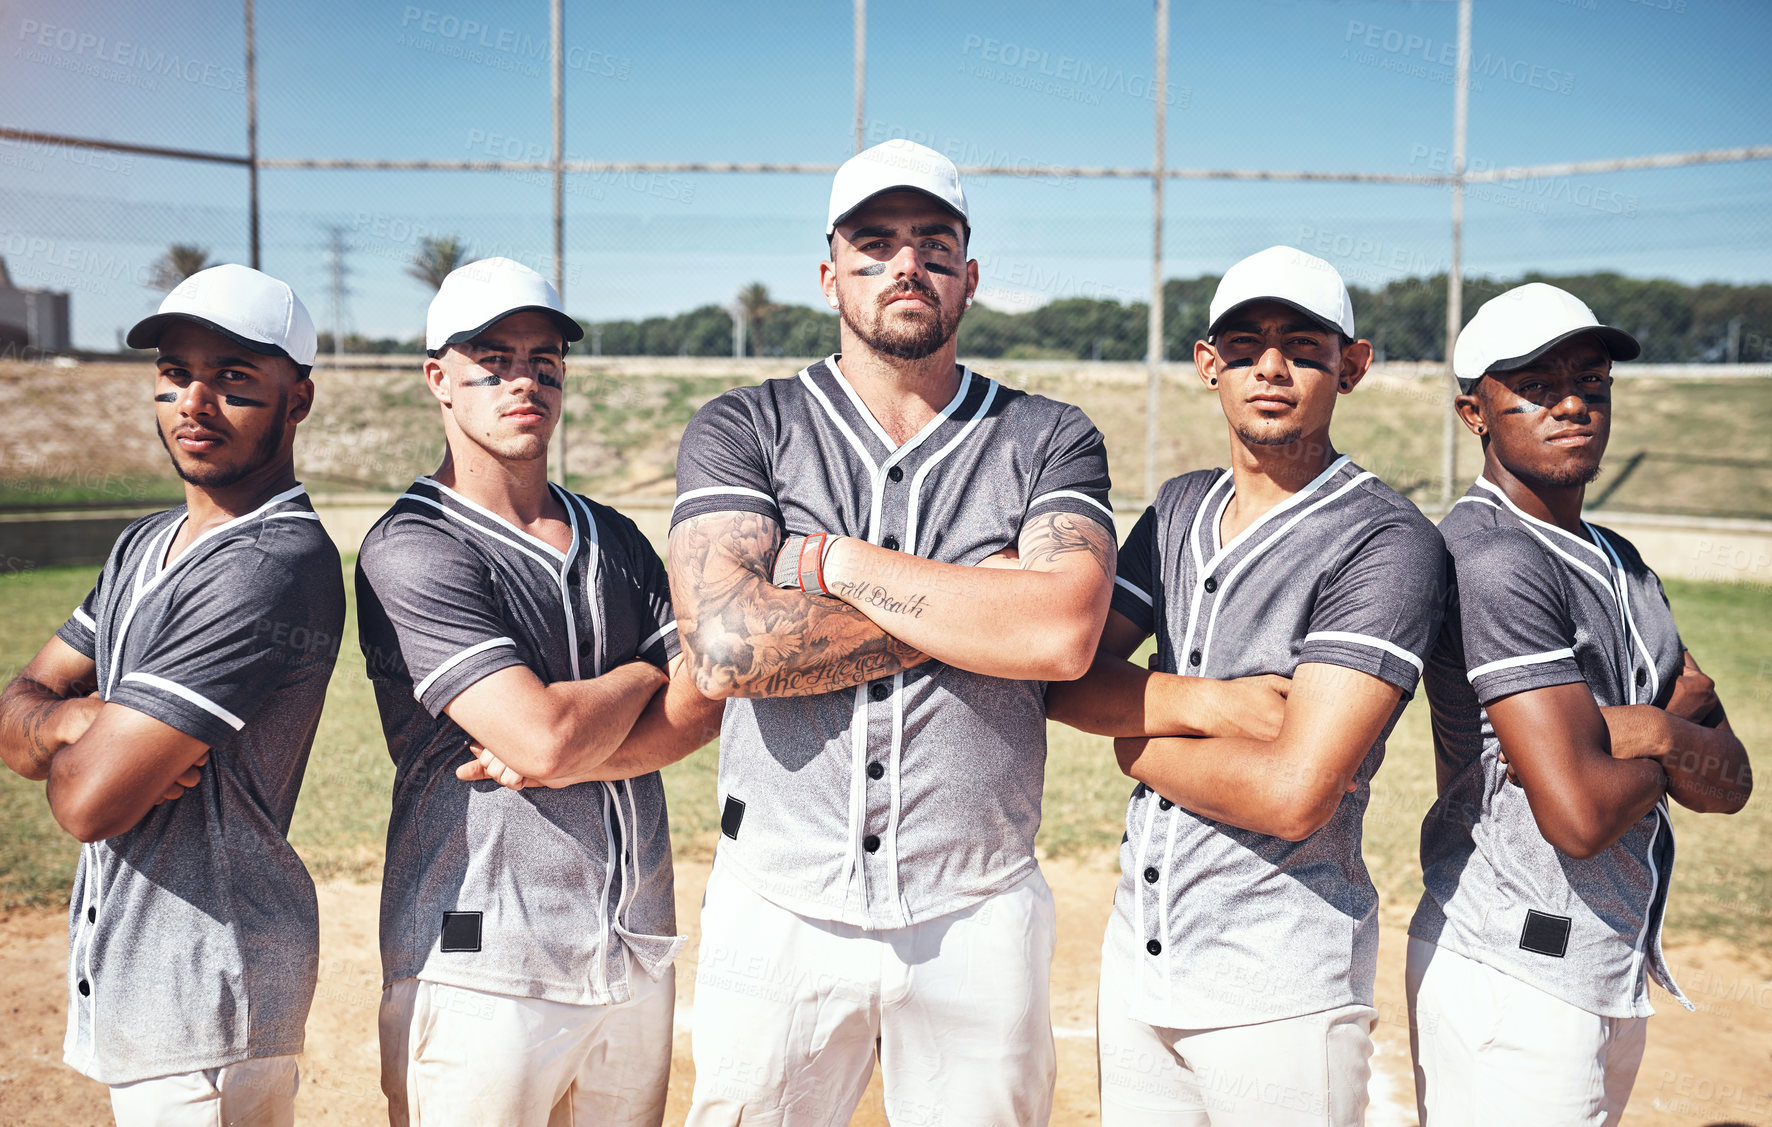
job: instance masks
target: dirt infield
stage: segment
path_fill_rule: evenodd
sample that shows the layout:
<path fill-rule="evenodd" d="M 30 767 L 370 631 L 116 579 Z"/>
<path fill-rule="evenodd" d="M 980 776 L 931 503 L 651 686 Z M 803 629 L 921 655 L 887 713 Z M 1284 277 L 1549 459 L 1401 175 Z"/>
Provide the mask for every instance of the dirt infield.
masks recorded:
<path fill-rule="evenodd" d="M 1689 1014 L 1658 990 L 1648 1048 L 1626 1124 L 1668 1127 L 1772 1123 L 1772 966 L 1751 964 L 1731 947 L 1710 943 L 1673 949 L 1669 958 L 1699 1010 Z M 320 887 L 323 961 L 301 1069 L 298 1122 L 372 1127 L 387 1122 L 378 1082 L 375 1016 L 380 990 L 376 946 L 377 886 L 333 881 Z M 37 909 L 0 916 L 0 989 L 9 1018 L 0 1034 L 6 1062 L 0 1069 L 0 1124 L 62 1126 L 110 1123 L 105 1090 L 59 1063 L 65 1008 L 66 915 Z M 1097 1122 L 1093 1029 L 1098 949 L 1116 875 L 1110 858 L 1098 862 L 1048 861 L 1043 868 L 1057 899 L 1060 935 L 1054 969 L 1052 1014 L 1060 1057 L 1054 1125 Z M 1381 950 L 1377 1004 L 1381 1015 L 1369 1125 L 1379 1127 L 1416 1124 L 1402 983 L 1402 929 L 1387 925 Z M 692 938 L 679 967 L 678 1032 L 667 1124 L 682 1123 L 692 1082 L 688 1032 L 692 1026 L 697 909 L 709 866 L 679 861 L 677 891 L 681 922 Z M 852 1124 L 875 1127 L 885 1124 L 877 1077 Z"/>

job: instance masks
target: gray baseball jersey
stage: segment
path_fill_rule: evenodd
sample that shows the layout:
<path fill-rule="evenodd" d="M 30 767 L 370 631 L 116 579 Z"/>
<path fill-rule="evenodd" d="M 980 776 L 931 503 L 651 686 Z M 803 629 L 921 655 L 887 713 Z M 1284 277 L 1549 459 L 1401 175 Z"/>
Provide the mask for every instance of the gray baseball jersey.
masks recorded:
<path fill-rule="evenodd" d="M 1432 709 L 1440 796 L 1423 823 L 1420 839 L 1425 889 L 1409 934 L 1483 962 L 1587 1011 L 1611 1018 L 1651 1014 L 1645 971 L 1684 1004 L 1662 955 L 1660 932 L 1674 858 L 1673 829 L 1664 800 L 1604 852 L 1584 861 L 1561 854 L 1542 837 L 1522 788 L 1509 782 L 1485 707 L 1504 696 L 1549 686 L 1585 682 L 1601 707 L 1646 703 L 1666 706 L 1682 666 L 1682 646 L 1660 582 L 1624 537 L 1585 523 L 1586 539 L 1521 512 L 1500 490 L 1480 478 L 1440 524 L 1456 567 L 1456 596 L 1425 676 Z"/>
<path fill-rule="evenodd" d="M 419 478 L 372 529 L 360 549 L 357 582 L 360 639 L 396 771 L 382 897 L 381 943 L 385 984 L 411 977 L 478 990 L 578 1004 L 622 1003 L 632 995 L 626 951 L 653 978 L 663 973 L 678 949 L 665 795 L 657 772 L 622 781 L 511 791 L 488 781 L 464 784 L 454 773 L 467 759 L 468 734 L 443 711 L 463 690 L 498 670 L 524 664 L 546 683 L 595 677 L 634 659 L 664 668 L 678 648 L 667 583 L 658 555 L 631 521 L 614 510 L 553 486 L 572 526 L 573 540 L 565 554 L 430 478 Z"/>
<path fill-rule="evenodd" d="M 169 565 L 166 551 L 186 516 L 184 506 L 140 519 L 121 534 L 91 592 L 57 636 L 95 661 L 100 695 L 203 741 L 212 750 L 197 785 L 178 799 L 155 806 L 129 831 L 82 848 L 71 900 L 66 1063 L 93 1079 L 112 1085 L 223 1066 L 250 1058 L 300 1053 L 318 966 L 318 918 L 313 882 L 286 837 L 336 657 L 346 609 L 339 556 L 299 485 L 198 537 Z"/>
<path fill-rule="evenodd" d="M 1301 663 L 1327 663 L 1362 671 L 1401 689 L 1403 696 L 1355 773 L 1356 784 L 1323 828 L 1299 843 L 1235 827 L 1186 810 L 1140 784 L 1129 802 L 1112 934 L 1136 945 L 1125 954 L 1139 967 L 1129 1004 L 1132 1017 L 1165 1028 L 1210 1028 L 1280 1019 L 1349 1004 L 1371 1005 L 1377 953 L 1377 896 L 1361 856 L 1362 821 L 1388 736 L 1414 689 L 1441 620 L 1447 568 L 1444 547 L 1434 526 L 1407 500 L 1343 456 L 1298 493 L 1225 544 L 1220 544 L 1221 517 L 1235 490 L 1229 470 L 1196 471 L 1167 481 L 1122 548 L 1113 608 L 1158 640 L 1159 667 L 1165 672 L 1224 679 L 1264 674 L 1291 676 Z"/>
<path fill-rule="evenodd" d="M 723 812 L 719 859 L 757 893 L 798 914 L 870 928 L 902 927 L 967 907 L 1022 880 L 1033 867 L 1046 753 L 1044 683 L 989 677 L 934 662 L 851 689 L 800 697 L 728 700 L 724 716 L 719 777 Z M 677 462 L 679 494 L 672 521 L 731 509 L 765 514 L 790 534 L 826 530 L 942 562 L 970 565 L 1012 544 L 1031 516 L 1060 511 L 1088 516 L 1113 532 L 1105 449 L 1100 435 L 1080 409 L 1009 388 L 965 370 L 954 398 L 919 434 L 895 446 L 830 357 L 789 378 L 731 390 L 702 407 L 685 432 Z"/>

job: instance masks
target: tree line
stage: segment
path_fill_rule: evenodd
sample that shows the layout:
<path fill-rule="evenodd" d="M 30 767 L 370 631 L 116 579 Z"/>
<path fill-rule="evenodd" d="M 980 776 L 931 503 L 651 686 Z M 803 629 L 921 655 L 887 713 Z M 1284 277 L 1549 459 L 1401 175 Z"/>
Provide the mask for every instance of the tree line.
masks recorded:
<path fill-rule="evenodd" d="M 1587 302 L 1602 321 L 1630 331 L 1643 344 L 1643 361 L 1666 363 L 1772 362 L 1772 285 L 1687 284 L 1666 280 L 1635 279 L 1614 273 L 1555 275 L 1530 273 L 1516 279 L 1466 278 L 1462 297 L 1467 319 L 1483 302 L 1522 282 L 1545 281 L 1568 290 Z M 1141 361 L 1146 352 L 1148 304 L 1068 297 L 1019 314 L 976 305 L 968 311 L 959 331 L 961 356 L 981 358 Z M 1446 275 L 1397 280 L 1378 290 L 1350 287 L 1360 335 L 1373 342 L 1378 359 L 1394 361 L 1444 360 Z M 587 323 L 587 342 L 576 351 L 597 351 L 605 355 L 730 356 L 734 345 L 733 313 L 719 305 L 707 305 L 675 316 Z M 838 351 L 837 315 L 805 306 L 772 304 L 746 300 L 746 356 L 811 357 Z M 1170 360 L 1185 360 L 1204 333 L 1217 275 L 1165 281 L 1164 354 Z"/>

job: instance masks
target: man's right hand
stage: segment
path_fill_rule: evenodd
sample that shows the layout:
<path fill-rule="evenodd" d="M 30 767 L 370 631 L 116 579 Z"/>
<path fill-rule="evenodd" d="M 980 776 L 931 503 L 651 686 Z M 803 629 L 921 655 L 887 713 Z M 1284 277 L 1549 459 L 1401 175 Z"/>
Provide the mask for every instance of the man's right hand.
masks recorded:
<path fill-rule="evenodd" d="M 1720 705 L 1713 680 L 1701 670 L 1688 650 L 1683 652 L 1683 665 L 1666 708 L 1667 713 L 1704 726 Z"/>
<path fill-rule="evenodd" d="M 1278 736 L 1285 717 L 1291 679 L 1276 675 L 1260 675 L 1223 681 L 1212 698 L 1214 709 L 1205 719 L 1211 725 L 1206 734 L 1210 736 L 1272 741 Z"/>

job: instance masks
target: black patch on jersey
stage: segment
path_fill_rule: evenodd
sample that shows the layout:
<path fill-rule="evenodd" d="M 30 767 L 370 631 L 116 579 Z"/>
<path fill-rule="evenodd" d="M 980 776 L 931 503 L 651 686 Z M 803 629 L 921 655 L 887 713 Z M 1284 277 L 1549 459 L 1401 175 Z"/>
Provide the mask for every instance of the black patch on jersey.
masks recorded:
<path fill-rule="evenodd" d="M 441 933 L 441 951 L 446 952 L 480 952 L 482 945 L 482 911 L 445 911 L 443 915 Z"/>
<path fill-rule="evenodd" d="M 746 805 L 744 801 L 732 796 L 728 796 L 723 809 L 721 821 L 721 831 L 724 836 L 736 841 L 743 821 Z"/>
<path fill-rule="evenodd" d="M 1570 918 L 1543 913 L 1528 909 L 1519 945 L 1522 950 L 1558 958 L 1564 957 L 1572 923 Z"/>

